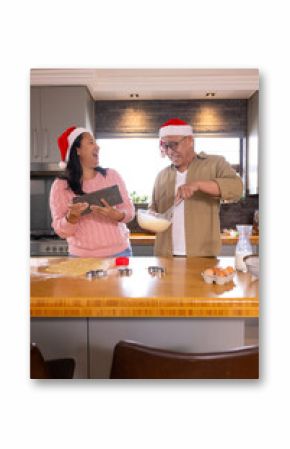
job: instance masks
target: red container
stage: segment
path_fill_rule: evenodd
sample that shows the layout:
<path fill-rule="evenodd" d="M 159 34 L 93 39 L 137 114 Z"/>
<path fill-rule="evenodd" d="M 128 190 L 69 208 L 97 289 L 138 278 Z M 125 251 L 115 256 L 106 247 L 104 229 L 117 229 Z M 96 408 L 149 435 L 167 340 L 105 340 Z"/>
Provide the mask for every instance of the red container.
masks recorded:
<path fill-rule="evenodd" d="M 128 266 L 129 264 L 129 258 L 127 257 L 119 257 L 115 259 L 115 265 L 118 266 Z"/>

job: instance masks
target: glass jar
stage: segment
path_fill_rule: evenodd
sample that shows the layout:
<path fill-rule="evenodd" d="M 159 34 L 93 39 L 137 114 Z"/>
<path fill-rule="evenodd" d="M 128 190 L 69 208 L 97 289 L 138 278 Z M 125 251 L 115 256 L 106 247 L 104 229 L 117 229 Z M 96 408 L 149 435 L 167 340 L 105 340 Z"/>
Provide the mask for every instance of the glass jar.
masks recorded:
<path fill-rule="evenodd" d="M 249 238 L 252 233 L 252 225 L 237 225 L 237 229 L 239 234 L 239 238 L 238 242 L 236 246 L 235 255 L 235 266 L 237 270 L 245 272 L 247 271 L 247 268 L 243 258 L 248 255 L 253 254 L 253 251 L 251 243 Z"/>

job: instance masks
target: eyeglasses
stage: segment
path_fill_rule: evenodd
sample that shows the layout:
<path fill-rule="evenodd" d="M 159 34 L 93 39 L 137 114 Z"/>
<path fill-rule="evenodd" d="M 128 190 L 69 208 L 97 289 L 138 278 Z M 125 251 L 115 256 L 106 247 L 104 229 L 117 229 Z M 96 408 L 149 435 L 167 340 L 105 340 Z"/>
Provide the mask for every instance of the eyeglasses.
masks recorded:
<path fill-rule="evenodd" d="M 160 140 L 160 146 L 162 150 L 167 151 L 168 151 L 169 147 L 172 151 L 176 151 L 181 142 L 188 136 L 184 136 L 181 140 L 177 142 L 175 141 L 171 141 L 167 142 Z"/>

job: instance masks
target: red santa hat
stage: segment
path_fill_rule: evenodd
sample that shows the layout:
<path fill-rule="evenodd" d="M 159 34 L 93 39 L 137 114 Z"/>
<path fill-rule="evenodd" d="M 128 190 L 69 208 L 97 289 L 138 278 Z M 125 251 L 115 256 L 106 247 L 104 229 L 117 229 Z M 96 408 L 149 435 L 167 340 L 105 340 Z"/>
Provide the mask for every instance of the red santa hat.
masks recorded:
<path fill-rule="evenodd" d="M 173 118 L 162 124 L 159 130 L 159 136 L 160 140 L 163 137 L 171 135 L 175 135 L 180 136 L 178 135 L 187 136 L 192 136 L 193 134 L 193 130 L 191 126 L 192 125 L 190 125 L 184 121 L 178 118 Z"/>
<path fill-rule="evenodd" d="M 70 153 L 71 148 L 73 144 L 77 137 L 78 137 L 83 133 L 85 132 L 91 134 L 91 133 L 92 132 L 85 128 L 73 126 L 68 128 L 58 137 L 58 144 L 61 155 L 61 161 L 59 162 L 59 166 L 62 170 L 66 168 Z"/>

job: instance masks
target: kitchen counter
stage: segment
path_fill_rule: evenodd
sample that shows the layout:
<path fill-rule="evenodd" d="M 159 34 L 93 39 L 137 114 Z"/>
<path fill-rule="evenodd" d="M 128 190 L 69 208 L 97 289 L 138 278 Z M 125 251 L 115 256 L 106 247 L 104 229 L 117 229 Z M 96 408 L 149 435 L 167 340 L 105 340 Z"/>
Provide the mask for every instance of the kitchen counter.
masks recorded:
<path fill-rule="evenodd" d="M 223 267 L 234 264 L 233 257 L 207 258 L 172 258 L 132 257 L 129 262 L 134 274 L 130 277 L 120 277 L 116 268 L 110 270 L 108 276 L 102 279 L 88 280 L 83 277 L 55 277 L 31 275 L 31 317 L 56 317 L 60 318 L 77 317 L 169 317 L 238 318 L 257 318 L 259 305 L 258 298 L 258 281 L 253 279 L 249 273 L 237 273 L 233 281 L 223 286 L 206 284 L 200 274 L 204 269 L 218 264 Z M 150 276 L 147 269 L 151 265 L 159 265 L 165 268 L 166 272 L 165 277 L 159 278 Z M 54 263 L 64 258 L 37 258 L 37 265 Z M 36 259 L 32 258 L 32 265 L 36 265 Z"/>
<path fill-rule="evenodd" d="M 147 233 L 132 233 L 130 236 L 130 241 L 132 245 L 132 246 L 137 245 L 153 245 L 155 241 L 155 234 Z M 222 245 L 236 245 L 238 241 L 238 237 L 234 237 L 222 234 L 221 235 L 221 239 Z M 252 245 L 258 245 L 259 243 L 259 237 L 257 234 L 256 236 L 252 236 L 250 237 L 250 241 Z"/>

